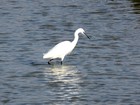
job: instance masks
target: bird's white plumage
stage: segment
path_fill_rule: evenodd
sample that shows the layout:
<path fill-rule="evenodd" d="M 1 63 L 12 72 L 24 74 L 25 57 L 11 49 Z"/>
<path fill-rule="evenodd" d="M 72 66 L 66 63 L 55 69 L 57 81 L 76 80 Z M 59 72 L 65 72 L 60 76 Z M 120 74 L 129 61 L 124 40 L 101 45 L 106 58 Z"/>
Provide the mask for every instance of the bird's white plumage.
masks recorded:
<path fill-rule="evenodd" d="M 77 43 L 79 38 L 79 33 L 86 35 L 84 30 L 81 28 L 80 28 L 76 30 L 74 34 L 74 40 L 72 42 L 68 41 L 64 41 L 59 43 L 53 47 L 53 48 L 43 55 L 43 59 L 45 59 L 49 58 L 50 59 L 61 58 L 61 61 L 63 61 L 64 57 L 67 55 L 73 50 Z M 89 38 L 88 35 L 87 37 Z"/>
<path fill-rule="evenodd" d="M 57 58 L 61 58 L 63 60 L 65 56 L 65 55 L 69 54 L 72 50 L 73 49 L 72 42 L 68 41 L 62 41 L 64 42 L 60 42 L 60 43 L 56 45 L 50 50 L 49 51 L 48 53 L 44 54 L 43 58 L 45 59 L 46 58 L 54 59 Z"/>

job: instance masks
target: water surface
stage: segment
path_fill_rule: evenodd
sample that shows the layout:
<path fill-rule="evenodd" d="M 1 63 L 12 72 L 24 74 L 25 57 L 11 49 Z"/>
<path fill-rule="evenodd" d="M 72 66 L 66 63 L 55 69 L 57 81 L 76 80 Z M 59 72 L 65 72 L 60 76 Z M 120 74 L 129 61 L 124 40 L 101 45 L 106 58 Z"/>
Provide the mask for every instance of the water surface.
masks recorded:
<path fill-rule="evenodd" d="M 133 0 L 103 0 L 105 1 L 97 0 L 94 1 L 90 0 L 82 1 L 76 0 L 68 1 L 60 0 L 62 1 L 52 0 L 23 0 L 3 0 L 0 4 L 0 77 L 0 104 L 5 105 L 78 105 L 119 105 L 139 105 L 140 99 L 140 34 L 140 2 Z M 64 65 L 61 66 L 59 60 L 54 61 L 52 65 L 48 65 L 46 60 L 42 60 L 43 53 L 47 51 L 56 44 L 64 40 L 73 40 L 73 33 L 78 27 L 83 27 L 87 33 L 91 38 L 90 40 L 85 37 L 80 36 L 80 40 L 71 55 L 67 56 L 64 61 Z"/>

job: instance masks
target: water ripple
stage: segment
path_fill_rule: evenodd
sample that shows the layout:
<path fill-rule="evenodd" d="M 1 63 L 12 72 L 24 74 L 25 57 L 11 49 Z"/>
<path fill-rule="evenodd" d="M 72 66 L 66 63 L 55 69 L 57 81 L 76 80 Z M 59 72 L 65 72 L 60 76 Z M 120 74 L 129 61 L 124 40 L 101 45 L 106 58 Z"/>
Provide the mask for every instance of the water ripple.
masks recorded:
<path fill-rule="evenodd" d="M 70 1 L 45 0 L 33 1 L 26 0 L 22 1 L 16 0 L 8 1 L 10 0 L 2 0 L 0 4 L 0 71 L 0 104 L 21 105 L 57 105 L 94 105 L 101 104 L 109 105 L 113 104 L 118 105 L 127 104 L 139 105 L 140 99 L 140 43 L 139 16 L 140 12 L 139 5 L 140 2 L 135 0 L 103 0 L 105 1 L 97 0 L 93 1 L 89 0 L 83 1 L 74 0 Z M 66 57 L 62 66 L 60 64 L 60 60 L 55 60 L 52 65 L 48 65 L 46 60 L 42 60 L 43 53 L 47 51 L 56 44 L 64 40 L 73 40 L 73 32 L 80 27 L 84 28 L 86 32 L 90 37 L 90 41 L 84 37 L 80 37 L 78 44 L 72 53 Z"/>

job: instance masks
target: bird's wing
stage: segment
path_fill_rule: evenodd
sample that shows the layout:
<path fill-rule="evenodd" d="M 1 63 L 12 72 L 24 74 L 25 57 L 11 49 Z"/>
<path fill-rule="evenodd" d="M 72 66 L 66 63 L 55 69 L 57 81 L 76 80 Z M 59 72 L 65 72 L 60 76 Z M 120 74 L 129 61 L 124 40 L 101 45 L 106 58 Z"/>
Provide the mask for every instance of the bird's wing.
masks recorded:
<path fill-rule="evenodd" d="M 69 41 L 64 41 L 62 42 L 61 42 L 56 45 L 51 49 L 48 51 L 49 52 L 45 54 L 44 57 L 47 58 L 55 58 L 64 56 L 70 53 L 71 51 L 71 42 Z"/>
<path fill-rule="evenodd" d="M 49 52 L 53 52 L 52 51 L 56 53 L 61 52 L 65 52 L 65 50 L 67 50 L 70 45 L 71 47 L 71 42 L 69 41 L 64 41 L 62 42 L 61 42 L 54 46 Z"/>

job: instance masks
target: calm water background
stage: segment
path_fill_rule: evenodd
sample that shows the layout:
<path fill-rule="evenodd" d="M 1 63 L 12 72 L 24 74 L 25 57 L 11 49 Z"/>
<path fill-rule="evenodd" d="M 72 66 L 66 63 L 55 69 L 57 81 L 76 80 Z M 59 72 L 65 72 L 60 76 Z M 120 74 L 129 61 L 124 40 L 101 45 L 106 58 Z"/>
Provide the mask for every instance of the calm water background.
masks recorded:
<path fill-rule="evenodd" d="M 140 105 L 140 3 L 135 0 L 66 0 L 1 0 L 0 3 L 0 105 Z M 64 40 L 73 40 L 73 33 L 78 27 L 83 27 L 91 38 L 90 40 L 85 37 L 80 37 L 78 44 L 71 55 L 67 56 L 64 61 L 64 65 L 61 66 L 59 60 L 53 61 L 54 65 L 48 65 L 46 60 L 42 60 L 42 54 L 47 51 L 56 44 Z"/>

